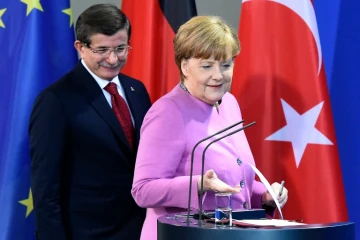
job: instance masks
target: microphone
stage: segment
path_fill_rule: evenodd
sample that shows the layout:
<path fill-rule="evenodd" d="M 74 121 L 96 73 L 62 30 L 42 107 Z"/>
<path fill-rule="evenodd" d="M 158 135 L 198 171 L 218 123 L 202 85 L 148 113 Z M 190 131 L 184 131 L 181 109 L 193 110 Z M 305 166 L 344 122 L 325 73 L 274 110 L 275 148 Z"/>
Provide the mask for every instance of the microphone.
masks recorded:
<path fill-rule="evenodd" d="M 206 146 L 202 154 L 202 165 L 201 180 L 200 197 L 199 218 L 200 225 L 201 223 L 202 218 L 203 212 L 202 214 L 203 200 L 202 202 L 203 194 L 203 181 L 204 171 L 205 153 L 207 149 L 208 149 L 210 145 L 224 138 L 234 134 L 247 128 L 255 124 L 256 122 L 254 121 L 240 128 L 212 141 Z"/>
<path fill-rule="evenodd" d="M 238 122 L 217 132 L 203 139 L 196 143 L 192 150 L 191 157 L 190 175 L 189 192 L 188 202 L 187 221 L 187 225 L 189 225 L 190 208 L 191 198 L 192 181 L 193 171 L 194 153 L 197 146 L 201 143 L 211 138 L 228 130 L 244 122 L 244 120 L 242 120 Z"/>

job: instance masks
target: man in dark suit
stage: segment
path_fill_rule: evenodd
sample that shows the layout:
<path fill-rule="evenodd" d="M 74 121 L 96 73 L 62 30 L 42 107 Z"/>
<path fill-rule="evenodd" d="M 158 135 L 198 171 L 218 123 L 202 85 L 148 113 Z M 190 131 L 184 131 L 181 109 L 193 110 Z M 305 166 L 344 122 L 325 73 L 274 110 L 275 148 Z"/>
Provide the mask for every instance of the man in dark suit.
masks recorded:
<path fill-rule="evenodd" d="M 75 47 L 82 58 L 74 69 L 40 93 L 35 102 L 31 116 L 29 129 L 32 166 L 31 179 L 38 239 L 43 240 L 61 240 L 65 239 L 86 240 L 96 239 L 107 240 L 117 239 L 138 240 L 145 215 L 145 209 L 138 208 L 131 195 L 132 181 L 140 129 L 144 116 L 151 105 L 149 95 L 141 82 L 119 73 L 126 62 L 130 49 L 129 41 L 131 33 L 131 26 L 126 16 L 115 6 L 107 4 L 99 4 L 90 7 L 79 16 L 76 25 L 76 36 Z"/>

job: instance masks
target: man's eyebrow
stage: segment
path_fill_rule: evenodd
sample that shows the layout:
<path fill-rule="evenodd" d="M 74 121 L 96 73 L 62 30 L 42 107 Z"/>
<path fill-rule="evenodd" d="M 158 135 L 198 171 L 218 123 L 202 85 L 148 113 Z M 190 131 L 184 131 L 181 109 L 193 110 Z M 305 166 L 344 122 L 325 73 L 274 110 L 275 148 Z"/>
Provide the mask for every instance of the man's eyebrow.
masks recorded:
<path fill-rule="evenodd" d="M 103 48 L 109 48 L 106 46 L 99 46 L 95 47 L 96 49 Z"/>
<path fill-rule="evenodd" d="M 104 49 L 111 48 L 107 46 L 99 46 L 94 48 L 100 49 L 98 48 Z M 125 44 L 121 44 L 115 47 L 115 48 L 120 47 L 124 47 L 128 44 L 123 43 Z"/>
<path fill-rule="evenodd" d="M 123 47 L 128 46 L 126 45 L 128 44 L 124 43 L 117 46 L 118 47 Z"/>

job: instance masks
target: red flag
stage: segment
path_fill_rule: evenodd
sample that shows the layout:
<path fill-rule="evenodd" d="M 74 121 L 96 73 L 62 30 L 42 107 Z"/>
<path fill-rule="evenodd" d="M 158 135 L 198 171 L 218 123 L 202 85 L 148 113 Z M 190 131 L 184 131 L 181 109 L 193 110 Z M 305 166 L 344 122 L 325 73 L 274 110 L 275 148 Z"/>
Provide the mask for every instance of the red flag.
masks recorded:
<path fill-rule="evenodd" d="M 241 52 L 236 61 L 232 90 L 239 102 L 244 119 L 248 121 L 258 121 L 255 126 L 247 131 L 247 136 L 258 167 L 271 182 L 285 180 L 285 186 L 289 191 L 289 199 L 283 210 L 285 219 L 303 219 L 308 223 L 322 223 L 348 220 L 341 171 L 328 91 L 325 76 L 320 43 L 313 4 L 310 0 L 295 1 L 291 0 L 244 0 L 242 7 L 239 36 L 241 43 Z"/>
<path fill-rule="evenodd" d="M 192 17 L 196 15 L 196 9 L 195 0 L 122 0 L 122 10 L 128 17 L 132 26 L 132 32 L 130 44 L 133 48 L 129 55 L 127 64 L 122 71 L 123 73 L 143 81 L 150 95 L 152 101 L 154 101 L 168 92 L 180 81 L 180 73 L 175 63 L 173 41 L 175 34 L 180 26 Z"/>

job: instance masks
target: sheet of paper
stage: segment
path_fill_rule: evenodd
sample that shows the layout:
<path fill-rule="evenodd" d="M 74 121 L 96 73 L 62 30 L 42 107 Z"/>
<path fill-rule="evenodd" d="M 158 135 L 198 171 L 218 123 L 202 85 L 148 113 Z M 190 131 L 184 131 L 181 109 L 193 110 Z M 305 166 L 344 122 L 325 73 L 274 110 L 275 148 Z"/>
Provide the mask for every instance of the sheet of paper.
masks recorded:
<path fill-rule="evenodd" d="M 262 219 L 258 220 L 232 220 L 234 221 L 242 223 L 254 225 L 259 226 L 290 226 L 307 225 L 304 223 L 302 223 L 290 221 L 277 219 Z"/>
<path fill-rule="evenodd" d="M 281 219 L 283 219 L 283 217 L 279 202 L 278 201 L 277 197 L 274 192 L 270 184 L 261 172 L 253 165 L 249 163 L 247 164 L 249 164 L 260 179 L 261 181 L 269 192 L 271 196 L 272 196 L 274 200 L 280 215 Z"/>

